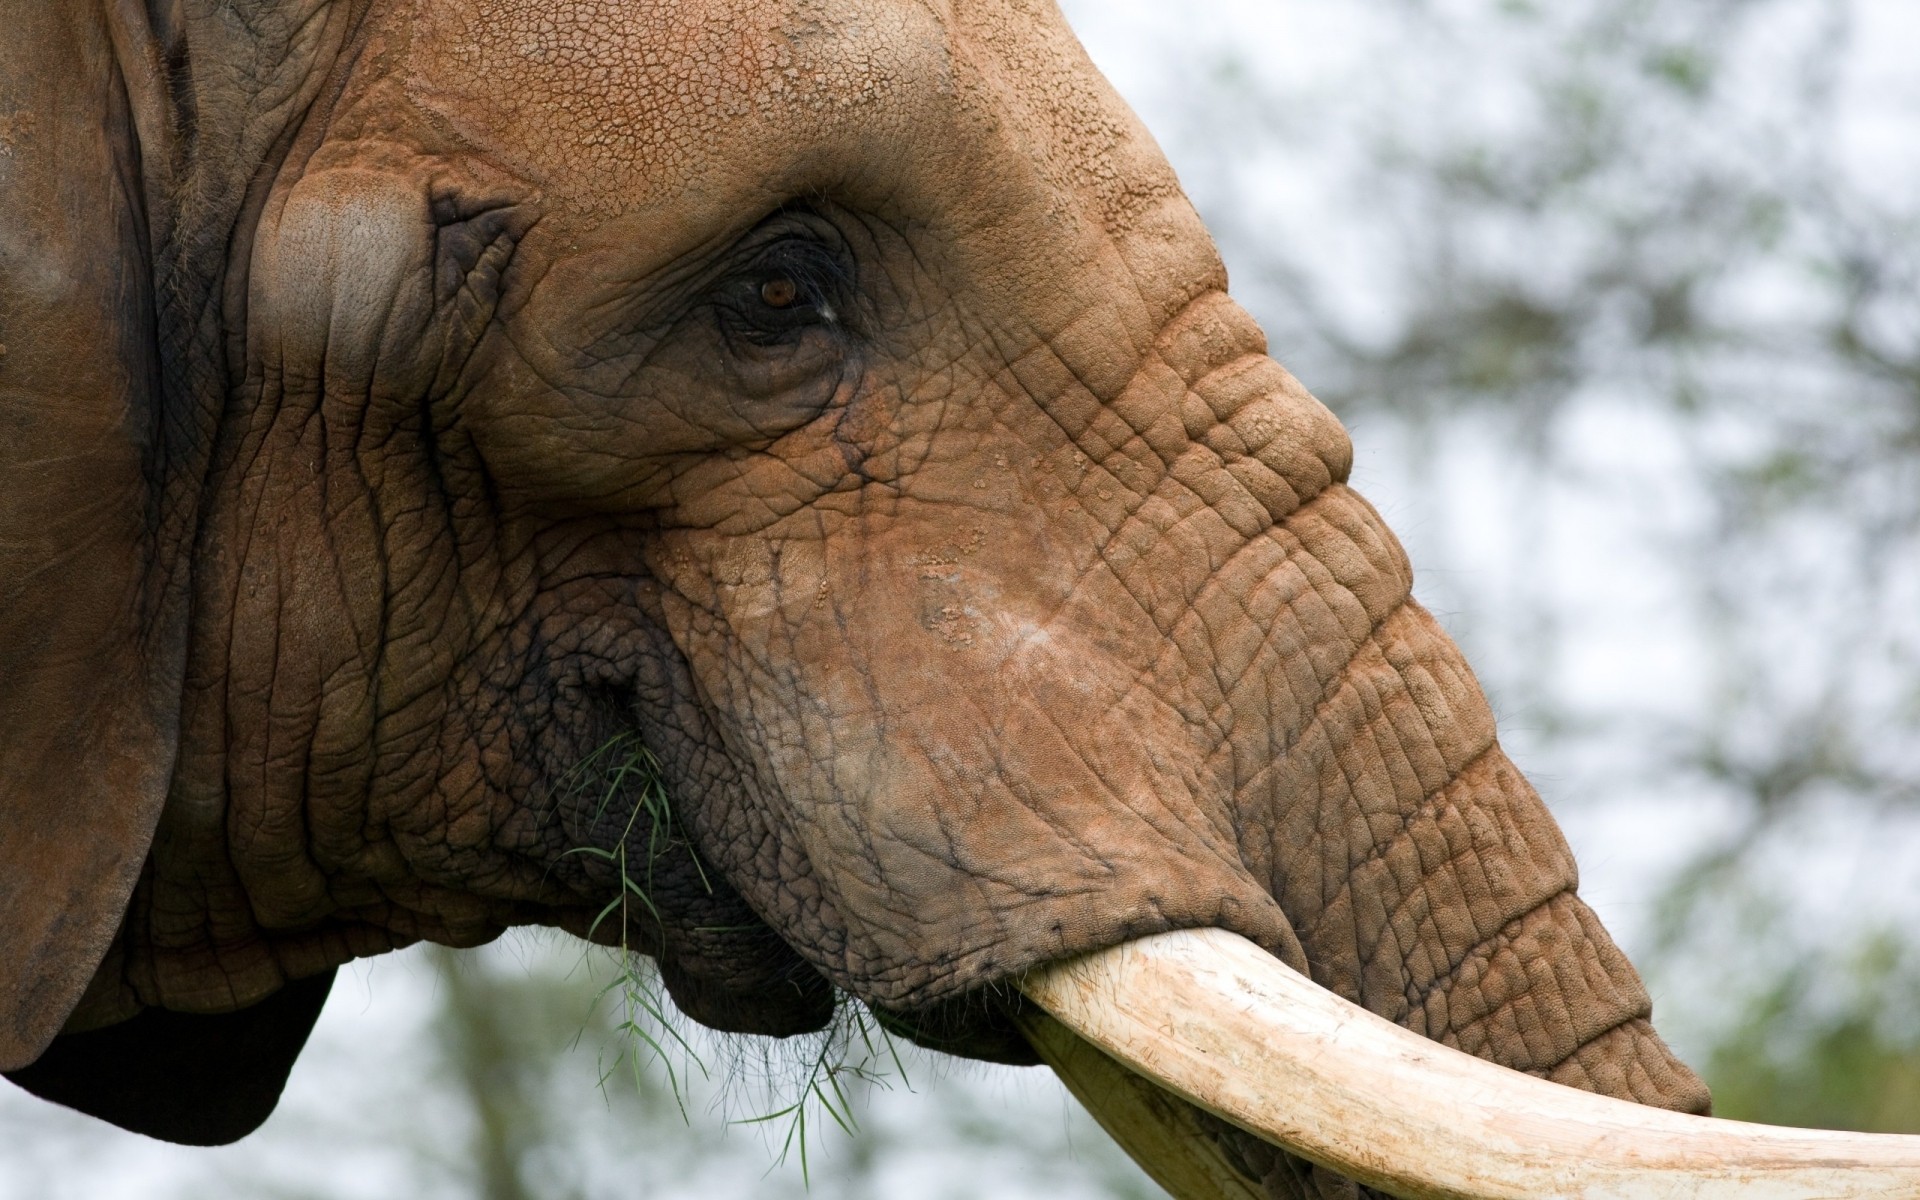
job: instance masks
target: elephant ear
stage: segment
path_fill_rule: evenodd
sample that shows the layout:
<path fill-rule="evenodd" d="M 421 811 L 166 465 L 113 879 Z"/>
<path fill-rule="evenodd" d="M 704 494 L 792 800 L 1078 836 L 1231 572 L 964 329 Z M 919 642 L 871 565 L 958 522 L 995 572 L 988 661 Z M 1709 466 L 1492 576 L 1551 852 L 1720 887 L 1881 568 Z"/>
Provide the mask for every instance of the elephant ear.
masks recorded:
<path fill-rule="evenodd" d="M 7 1079 L 30 1092 L 148 1136 L 186 1145 L 211 1146 L 232 1143 L 254 1131 L 273 1112 L 294 1064 L 322 1009 L 336 972 L 331 971 L 293 982 L 254 1006 L 232 1013 L 205 1015 L 148 1009 L 127 1021 L 98 1030 L 63 1035 L 31 1066 L 5 1073 Z"/>
<path fill-rule="evenodd" d="M 60 1031 L 116 933 L 145 857 L 173 770 L 185 641 L 181 514 L 167 514 L 167 470 L 177 442 L 162 420 L 145 192 L 141 132 L 153 136 L 163 100 L 155 100 L 146 29 L 123 25 L 142 4 L 0 1 L 0 266 L 0 739 L 0 1070 L 32 1064 Z"/>

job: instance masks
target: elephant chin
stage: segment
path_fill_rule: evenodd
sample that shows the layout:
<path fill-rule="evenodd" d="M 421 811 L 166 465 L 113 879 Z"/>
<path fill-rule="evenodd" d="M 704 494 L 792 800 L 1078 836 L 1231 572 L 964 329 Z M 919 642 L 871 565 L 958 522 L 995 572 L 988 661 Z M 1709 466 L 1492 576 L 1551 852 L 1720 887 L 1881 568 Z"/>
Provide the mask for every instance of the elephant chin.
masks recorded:
<path fill-rule="evenodd" d="M 1158 934 L 1031 972 L 1018 985 L 1033 1004 L 1015 1017 L 1029 1042 L 1124 1149 L 1178 1200 L 1261 1197 L 1245 1134 L 1388 1194 L 1404 1197 L 1872 1197 L 1920 1195 L 1920 1138 L 1764 1127 L 1660 1110 L 1551 1083 L 1429 1041 L 1319 987 L 1246 940 L 1220 929 Z"/>

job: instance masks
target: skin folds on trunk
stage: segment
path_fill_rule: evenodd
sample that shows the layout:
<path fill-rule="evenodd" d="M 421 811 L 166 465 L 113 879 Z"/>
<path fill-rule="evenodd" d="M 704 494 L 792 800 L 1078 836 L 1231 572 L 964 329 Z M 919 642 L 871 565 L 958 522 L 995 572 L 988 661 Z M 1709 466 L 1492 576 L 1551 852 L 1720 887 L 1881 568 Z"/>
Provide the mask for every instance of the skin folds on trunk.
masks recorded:
<path fill-rule="evenodd" d="M 1286 523 L 1326 563 L 1378 537 L 1387 584 L 1370 605 L 1364 585 L 1347 589 L 1368 631 L 1339 668 L 1318 681 L 1310 713 L 1289 745 L 1241 791 L 1243 846 L 1300 937 L 1308 972 L 1320 984 L 1430 1038 L 1524 1071 L 1646 1103 L 1704 1112 L 1706 1093 L 1650 1032 L 1650 1001 L 1631 966 L 1575 892 L 1577 874 L 1571 852 L 1540 798 L 1500 750 L 1485 698 L 1457 649 L 1423 609 L 1406 597 L 1407 569 L 1376 516 L 1350 493 L 1338 492 Z"/>
<path fill-rule="evenodd" d="M 1245 864 L 1278 901 L 1299 944 L 1291 963 L 1325 987 L 1425 1036 L 1513 1068 L 1611 1096 L 1689 1112 L 1707 1112 L 1707 1090 L 1652 1032 L 1649 997 L 1634 970 L 1575 891 L 1575 862 L 1549 812 L 1499 747 L 1484 696 L 1455 646 L 1407 593 L 1410 575 L 1397 546 L 1368 505 L 1336 484 L 1276 524 L 1271 556 L 1308 576 L 1266 620 L 1211 624 L 1214 655 L 1230 660 L 1233 637 L 1299 638 L 1283 677 L 1241 675 L 1227 695 L 1257 694 L 1273 713 L 1273 724 L 1228 741 L 1246 766 L 1236 777 L 1234 819 Z M 1275 1200 L 1375 1194 L 1203 1115 L 1231 1165 Z M 1220 589 L 1253 613 L 1289 568 Z"/>
<path fill-rule="evenodd" d="M 1499 746 L 1487 701 L 1458 650 L 1410 595 L 1411 568 L 1376 512 L 1337 482 L 1276 523 L 1271 548 L 1218 587 L 1244 613 L 1194 611 L 1228 683 L 1226 701 L 1265 706 L 1271 722 L 1248 721 L 1225 738 L 1236 760 L 1235 817 L 1243 860 L 1280 904 L 1300 943 L 1299 968 L 1323 986 L 1425 1036 L 1516 1069 L 1612 1096 L 1688 1112 L 1706 1112 L 1708 1092 L 1650 1028 L 1650 1001 L 1636 973 L 1577 894 L 1575 862 L 1551 815 Z M 1244 1132 L 1214 1123 L 1229 1160 L 1276 1198 L 1367 1194 L 1349 1181 L 1276 1150 Z M 1283 646 L 1263 675 L 1255 645 Z"/>
<path fill-rule="evenodd" d="M 1564 1084 L 1684 1112 L 1707 1112 L 1708 1091 L 1652 1031 L 1649 996 L 1632 967 L 1576 893 L 1575 862 L 1549 812 L 1500 748 L 1485 698 L 1454 644 L 1406 593 L 1411 573 L 1376 515 L 1348 491 L 1337 489 L 1283 522 L 1317 563 L 1348 564 L 1345 588 L 1314 593 L 1329 621 L 1344 607 L 1347 630 L 1366 629 L 1343 664 L 1294 684 L 1291 696 L 1313 698 L 1299 730 L 1239 793 L 1243 853 L 1284 909 L 1300 940 L 1306 974 L 1330 990 L 1443 1044 Z M 1219 1122 L 1215 1130 L 1231 1160 L 1275 1198 L 1371 1193 Z"/>

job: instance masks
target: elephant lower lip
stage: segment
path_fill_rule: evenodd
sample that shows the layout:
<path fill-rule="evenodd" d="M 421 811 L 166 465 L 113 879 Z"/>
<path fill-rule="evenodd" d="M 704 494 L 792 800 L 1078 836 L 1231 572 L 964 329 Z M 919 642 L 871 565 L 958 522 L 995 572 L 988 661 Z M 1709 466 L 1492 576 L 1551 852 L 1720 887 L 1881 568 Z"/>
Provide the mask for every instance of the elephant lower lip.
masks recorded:
<path fill-rule="evenodd" d="M 1393 1195 L 1408 1197 L 1830 1197 L 1920 1195 L 1920 1137 L 1777 1129 L 1670 1112 L 1562 1087 L 1428 1041 L 1325 991 L 1237 935 L 1208 928 L 1155 935 L 1029 973 L 1018 986 L 1052 1017 L 1028 1013 L 1017 1018 L 1034 1046 L 1116 1138 L 1172 1194 L 1185 1200 L 1260 1194 L 1226 1157 L 1194 1104 L 1267 1142 Z"/>

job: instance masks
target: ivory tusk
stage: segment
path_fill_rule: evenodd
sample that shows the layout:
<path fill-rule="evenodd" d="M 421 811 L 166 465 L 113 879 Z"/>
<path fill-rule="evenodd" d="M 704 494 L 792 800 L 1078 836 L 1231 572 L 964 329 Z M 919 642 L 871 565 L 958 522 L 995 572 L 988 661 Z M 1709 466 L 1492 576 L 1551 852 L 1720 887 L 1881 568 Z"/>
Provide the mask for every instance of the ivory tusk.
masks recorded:
<path fill-rule="evenodd" d="M 1012 1015 L 1023 1035 L 1071 1093 L 1111 1137 L 1174 1200 L 1267 1200 L 1264 1194 L 1229 1163 L 1217 1141 L 1197 1122 L 1198 1109 L 1126 1068 L 1033 1005 Z"/>
<path fill-rule="evenodd" d="M 1405 1200 L 1532 1200 L 1543 1197 L 1625 1200 L 1848 1200 L 1869 1197 L 1920 1197 L 1920 1137 L 1786 1129 L 1677 1114 L 1552 1084 L 1431 1042 L 1324 990 L 1239 936 L 1210 928 L 1160 934 L 1033 971 L 1019 983 L 1021 990 L 1071 1031 L 1157 1085 L 1284 1149 Z"/>

